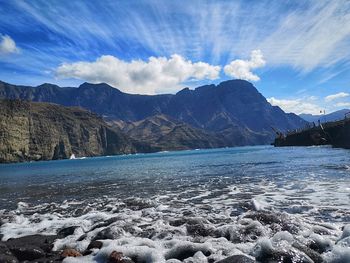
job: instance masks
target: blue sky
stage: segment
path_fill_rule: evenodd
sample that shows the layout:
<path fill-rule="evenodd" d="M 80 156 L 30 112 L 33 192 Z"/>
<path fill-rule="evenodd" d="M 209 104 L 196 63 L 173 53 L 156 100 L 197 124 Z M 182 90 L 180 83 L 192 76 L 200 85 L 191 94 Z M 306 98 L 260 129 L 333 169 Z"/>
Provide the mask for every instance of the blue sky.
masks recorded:
<path fill-rule="evenodd" d="M 55 0 L 33 1 L 0 0 L 0 80 L 16 84 L 38 85 L 45 82 L 66 86 L 77 86 L 83 82 L 106 82 L 126 92 L 150 94 L 161 93 L 174 93 L 185 86 L 194 87 L 209 83 L 218 83 L 225 79 L 241 78 L 252 82 L 271 103 L 278 105 L 287 111 L 310 113 L 316 113 L 325 108 L 327 112 L 350 107 L 350 1 L 254 1 L 250 0 L 232 1 L 111 1 L 76 0 L 64 1 Z"/>

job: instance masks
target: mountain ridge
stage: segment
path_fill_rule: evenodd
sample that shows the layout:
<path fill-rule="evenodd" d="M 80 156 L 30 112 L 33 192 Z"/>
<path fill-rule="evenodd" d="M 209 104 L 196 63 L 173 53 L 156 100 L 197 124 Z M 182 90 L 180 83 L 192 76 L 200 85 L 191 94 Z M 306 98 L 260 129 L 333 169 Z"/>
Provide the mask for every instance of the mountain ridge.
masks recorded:
<path fill-rule="evenodd" d="M 302 114 L 301 114 L 298 116 L 309 122 L 318 122 L 319 119 L 322 122 L 334 121 L 342 119 L 345 117 L 345 114 L 350 112 L 350 109 L 343 109 L 323 115 Z"/>
<path fill-rule="evenodd" d="M 0 98 L 15 99 L 21 99 L 61 104 L 65 106 L 79 106 L 101 115 L 108 120 L 116 120 L 136 122 L 156 115 L 163 114 L 187 124 L 195 128 L 210 132 L 219 133 L 225 131 L 228 145 L 235 144 L 235 135 L 244 138 L 244 144 L 263 144 L 270 143 L 274 136 L 271 126 L 282 131 L 297 129 L 307 123 L 295 114 L 286 114 L 278 107 L 270 105 L 264 96 L 249 82 L 242 80 L 227 80 L 217 85 L 211 84 L 198 87 L 194 89 L 184 89 L 174 94 L 146 95 L 128 94 L 103 83 L 98 84 L 84 83 L 76 88 L 66 87 L 62 88 L 52 84 L 41 85 L 37 87 L 19 86 L 9 84 L 4 82 L 0 83 Z"/>

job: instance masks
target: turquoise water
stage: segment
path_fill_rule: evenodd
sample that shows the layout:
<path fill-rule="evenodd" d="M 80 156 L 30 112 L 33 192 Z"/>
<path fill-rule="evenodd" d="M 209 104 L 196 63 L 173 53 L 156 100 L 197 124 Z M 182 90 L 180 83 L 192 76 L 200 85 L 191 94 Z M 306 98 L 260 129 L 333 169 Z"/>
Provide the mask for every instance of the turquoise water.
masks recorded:
<path fill-rule="evenodd" d="M 5 239 L 34 233 L 50 234 L 67 225 L 83 225 L 82 230 L 87 236 L 87 241 L 79 241 L 80 231 L 75 241 L 69 240 L 76 248 L 87 246 L 90 234 L 92 236 L 96 222 L 117 216 L 123 218 L 123 224 L 118 221 L 114 226 L 123 229 L 122 234 L 114 239 L 130 238 L 130 246 L 139 247 L 134 242 L 145 235 L 141 226 L 147 225 L 163 233 L 161 238 L 155 234 L 147 239 L 163 246 L 167 235 L 161 231 L 167 230 L 172 219 L 188 217 L 204 219 L 210 227 L 217 230 L 234 222 L 239 226 L 241 218 L 255 211 L 266 211 L 288 215 L 298 225 L 303 226 L 303 231 L 310 230 L 314 224 L 327 224 L 333 231 L 328 238 L 335 241 L 344 226 L 350 222 L 350 151 L 325 147 L 296 147 L 276 148 L 269 146 L 255 146 L 220 149 L 200 150 L 78 159 L 0 165 L 0 212 L 5 223 L 0 229 Z M 259 236 L 250 240 L 240 241 L 240 252 L 246 253 L 255 246 Z M 171 231 L 172 238 L 194 242 L 193 237 L 179 229 Z M 272 226 L 267 226 L 263 235 L 270 238 Z M 210 241 L 196 237 L 196 242 L 204 243 Z M 299 238 L 305 234 L 291 233 Z M 137 227 L 137 231 L 131 231 L 130 227 Z M 217 255 L 223 252 L 216 248 Z"/>
<path fill-rule="evenodd" d="M 80 159 L 0 165 L 0 196 L 1 202 L 0 209 L 7 208 L 12 209 L 16 207 L 18 202 L 23 201 L 32 204 L 39 204 L 43 202 L 60 202 L 66 200 L 93 200 L 103 195 L 126 198 L 131 196 L 146 197 L 164 193 L 168 191 L 204 189 L 211 191 L 224 188 L 229 185 L 269 184 L 273 183 L 278 188 L 287 185 L 303 193 L 309 182 L 332 183 L 340 187 L 336 190 L 327 185 L 330 192 L 342 192 L 346 186 L 350 186 L 350 151 L 325 147 L 275 148 L 268 146 L 258 146 L 254 147 L 243 147 L 220 149 L 168 152 L 149 154 L 103 157 Z M 339 200 L 339 204 L 350 200 L 348 195 L 346 200 Z"/>

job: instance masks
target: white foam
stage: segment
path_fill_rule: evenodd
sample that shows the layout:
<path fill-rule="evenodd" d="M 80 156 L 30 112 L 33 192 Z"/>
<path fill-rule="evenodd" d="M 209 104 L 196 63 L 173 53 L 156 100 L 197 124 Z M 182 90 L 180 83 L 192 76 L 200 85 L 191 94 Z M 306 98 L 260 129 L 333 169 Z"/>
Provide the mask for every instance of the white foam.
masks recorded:
<path fill-rule="evenodd" d="M 292 248 L 292 244 L 297 241 L 305 245 L 312 241 L 328 251 L 323 257 L 333 263 L 338 258 L 347 259 L 349 244 L 350 229 L 349 225 L 340 230 L 350 206 L 344 202 L 347 192 L 342 190 L 333 195 L 329 193 L 329 187 L 335 187 L 332 181 L 321 185 L 318 181 L 312 186 L 303 183 L 303 192 L 296 195 L 297 182 L 287 183 L 280 186 L 273 181 L 255 185 L 250 183 L 237 185 L 228 185 L 219 189 L 210 189 L 208 185 L 202 185 L 171 191 L 165 191 L 161 194 L 152 196 L 148 199 L 128 196 L 124 199 L 110 198 L 103 196 L 91 202 L 73 201 L 67 200 L 59 204 L 52 203 L 33 206 L 27 203 L 20 202 L 15 210 L 11 211 L 2 210 L 0 215 L 4 219 L 0 229 L 4 240 L 34 234 L 56 234 L 60 229 L 71 226 L 78 226 L 73 235 L 55 241 L 54 250 L 60 250 L 66 247 L 71 247 L 83 252 L 99 232 L 107 228 L 119 233 L 114 240 L 104 240 L 102 249 L 94 251 L 91 255 L 80 258 L 69 258 L 64 262 L 105 262 L 112 251 L 123 252 L 126 256 L 139 258 L 146 262 L 165 262 L 169 263 L 188 262 L 204 262 L 209 259 L 214 262 L 235 254 L 260 255 L 274 249 Z M 248 217 L 253 213 L 260 214 L 269 213 L 278 216 L 283 211 L 282 222 L 265 222 L 257 217 Z M 180 254 L 188 249 L 192 251 L 189 257 L 181 261 L 169 258 L 171 253 Z M 322 221 L 323 213 L 329 213 L 328 223 Z M 282 226 L 291 226 L 292 232 L 283 231 Z M 109 225 L 102 225 L 105 221 L 114 218 Z M 53 207 L 60 212 L 47 213 Z M 75 210 L 84 210 L 76 216 Z M 208 250 L 211 255 L 206 257 Z M 236 215 L 237 210 L 240 214 Z"/>
<path fill-rule="evenodd" d="M 342 235 L 340 239 L 343 239 L 350 236 L 350 224 L 348 225 L 347 225 L 344 227 Z"/>
<path fill-rule="evenodd" d="M 334 246 L 332 250 L 329 252 L 325 253 L 325 254 L 323 257 L 325 262 L 330 263 L 349 263 L 350 261 L 350 249 L 349 247 L 335 246 Z"/>

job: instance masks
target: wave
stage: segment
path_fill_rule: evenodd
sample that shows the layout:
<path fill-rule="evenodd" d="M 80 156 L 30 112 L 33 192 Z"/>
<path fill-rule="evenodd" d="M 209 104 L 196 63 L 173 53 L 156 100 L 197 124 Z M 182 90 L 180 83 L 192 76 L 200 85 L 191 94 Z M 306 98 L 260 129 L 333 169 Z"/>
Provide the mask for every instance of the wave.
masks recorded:
<path fill-rule="evenodd" d="M 233 255 L 244 255 L 248 258 L 268 262 L 281 258 L 288 258 L 293 262 L 350 262 L 350 226 L 342 222 L 324 222 L 320 220 L 280 211 L 259 200 L 255 199 L 236 205 L 228 203 L 224 205 L 213 202 L 206 204 L 196 204 L 180 199 L 178 206 L 162 201 L 174 197 L 166 196 L 159 196 L 155 199 L 127 198 L 123 200 L 107 198 L 100 199 L 93 203 L 77 201 L 66 201 L 60 204 L 56 203 L 50 203 L 33 206 L 20 201 L 16 210 L 9 211 L 3 210 L 0 215 L 3 221 L 0 229 L 3 241 L 14 238 L 36 234 L 47 235 L 54 235 L 69 227 L 74 227 L 74 232 L 65 237 L 56 239 L 53 250 L 59 251 L 67 247 L 73 248 L 83 253 L 93 240 L 99 240 L 103 243 L 101 249 L 94 249 L 91 254 L 74 259 L 67 258 L 64 262 L 105 262 L 110 254 L 114 251 L 118 251 L 131 258 L 136 262 L 216 262 Z M 233 212 L 239 205 L 242 209 L 238 216 Z"/>

